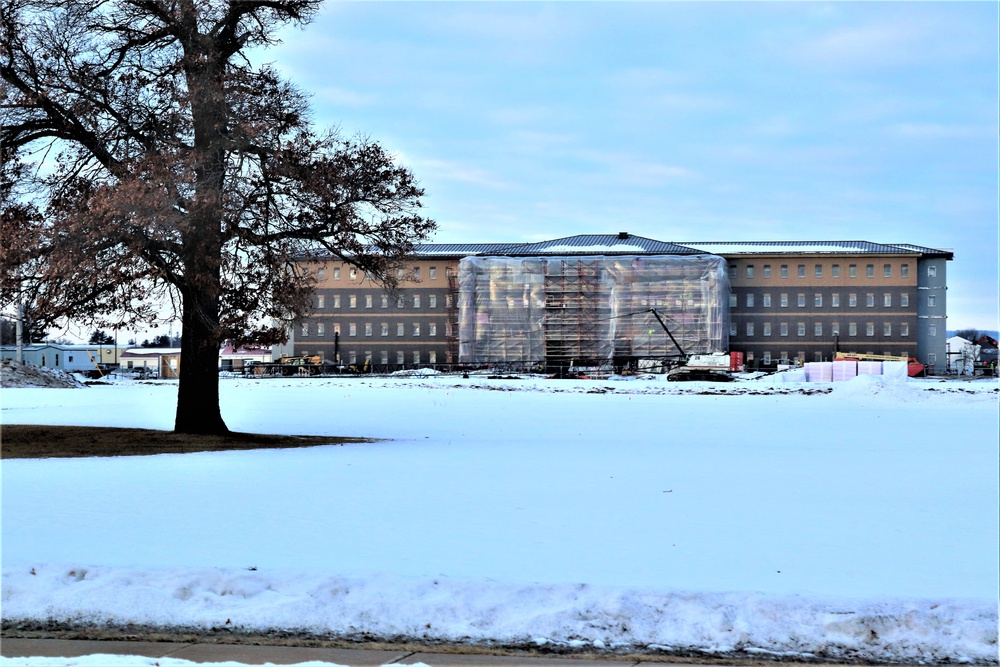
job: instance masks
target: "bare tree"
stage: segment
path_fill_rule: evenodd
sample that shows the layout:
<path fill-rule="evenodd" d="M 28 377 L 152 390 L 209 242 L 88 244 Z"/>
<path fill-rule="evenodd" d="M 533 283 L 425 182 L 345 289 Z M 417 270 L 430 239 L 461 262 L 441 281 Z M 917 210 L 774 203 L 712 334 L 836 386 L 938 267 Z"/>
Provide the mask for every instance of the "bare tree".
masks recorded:
<path fill-rule="evenodd" d="M 2 300 L 10 304 L 19 288 L 47 318 L 72 317 L 115 328 L 152 323 L 165 299 L 181 311 L 182 355 L 175 430 L 192 433 L 227 433 L 218 405 L 218 352 L 221 342 L 270 344 L 287 335 L 272 321 L 289 319 L 308 311 L 313 283 L 295 270 L 295 259 L 322 251 L 352 263 L 392 287 L 396 263 L 435 228 L 434 222 L 419 215 L 421 189 L 412 174 L 375 142 L 314 131 L 304 95 L 268 66 L 253 67 L 246 50 L 272 44 L 279 27 L 307 24 L 321 3 L 316 0 L 0 0 L 0 75 L 5 83 L 0 134 L 4 165 L 0 185 Z"/>

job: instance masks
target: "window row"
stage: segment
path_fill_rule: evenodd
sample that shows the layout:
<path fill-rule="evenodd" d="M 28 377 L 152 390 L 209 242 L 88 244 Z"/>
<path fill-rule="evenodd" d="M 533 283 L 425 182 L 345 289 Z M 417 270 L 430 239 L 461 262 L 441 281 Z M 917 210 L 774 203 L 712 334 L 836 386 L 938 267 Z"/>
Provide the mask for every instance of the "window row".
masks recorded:
<path fill-rule="evenodd" d="M 790 322 L 779 322 L 777 327 L 773 327 L 771 322 L 758 323 L 754 322 L 745 322 L 742 334 L 746 337 L 753 337 L 759 335 L 770 337 L 776 331 L 778 336 L 785 337 L 790 336 Z M 796 336 L 803 337 L 807 335 L 808 326 L 806 322 L 792 323 Z M 815 338 L 824 336 L 824 323 L 815 321 L 812 325 L 812 334 Z M 864 323 L 866 337 L 875 336 L 878 328 L 875 322 Z M 881 326 L 881 336 L 893 336 L 893 324 L 885 321 Z M 834 322 L 830 324 L 829 336 L 841 336 L 841 328 L 840 323 Z M 849 322 L 847 332 L 847 336 L 857 336 L 859 329 L 857 322 Z M 909 336 L 909 323 L 899 323 L 898 335 L 902 337 Z M 740 335 L 738 323 L 730 322 L 730 336 L 736 336 Z"/>
<path fill-rule="evenodd" d="M 354 365 L 358 364 L 360 359 L 362 363 L 366 363 L 370 364 L 375 363 L 373 351 L 365 350 L 359 356 L 359 352 L 355 350 L 349 350 L 343 356 L 342 362 Z M 422 351 L 414 351 L 407 357 L 406 353 L 402 351 L 397 351 L 394 356 L 396 365 L 404 365 L 408 363 L 417 364 L 425 363 Z M 437 355 L 437 351 L 431 350 L 426 352 L 426 363 L 434 364 L 438 363 Z M 386 365 L 390 363 L 390 355 L 389 351 L 383 350 L 379 352 L 379 363 Z M 309 351 L 305 349 L 300 349 L 298 353 L 302 356 L 308 356 Z"/>
<path fill-rule="evenodd" d="M 438 325 L 434 322 L 425 323 L 425 327 L 417 321 L 409 325 L 409 336 L 414 337 L 420 337 L 423 329 L 428 337 L 434 337 L 438 335 Z M 324 337 L 327 331 L 325 322 L 314 323 L 313 327 L 309 322 L 302 322 L 300 326 L 300 337 L 310 337 L 312 331 L 316 337 Z M 347 324 L 347 335 L 351 338 L 359 335 L 359 329 L 367 337 L 373 337 L 376 329 L 374 323 L 369 322 L 363 323 L 361 330 L 356 322 Z M 395 337 L 402 337 L 407 335 L 406 323 L 394 323 Z M 392 328 L 388 322 L 383 322 L 378 325 L 379 336 L 388 337 Z M 334 335 L 342 334 L 340 323 L 333 323 L 332 330 Z M 453 324 L 447 321 L 445 335 L 451 337 Z"/>
<path fill-rule="evenodd" d="M 397 280 L 401 281 L 408 279 L 419 282 L 421 279 L 421 266 L 414 266 L 410 269 L 408 275 L 406 269 L 402 267 L 398 268 L 396 274 Z M 316 276 L 317 282 L 324 282 L 327 278 L 327 271 L 325 267 L 321 267 L 316 270 Z M 342 277 L 342 269 L 339 267 L 333 267 L 331 276 L 333 281 L 339 281 Z M 432 266 L 428 268 L 428 276 L 430 280 L 436 280 L 438 275 L 438 271 L 437 267 Z M 348 269 L 349 280 L 356 280 L 359 274 L 359 269 L 352 267 Z M 303 267 L 303 274 L 308 276 L 309 272 L 309 267 Z M 371 273 L 365 272 L 366 279 L 371 280 L 372 278 Z"/>
<path fill-rule="evenodd" d="M 812 266 L 812 275 L 816 278 L 824 278 L 825 264 L 817 263 Z M 752 279 L 756 277 L 757 267 L 753 264 L 745 264 L 745 278 Z M 882 277 L 891 279 L 893 272 L 893 265 L 885 262 L 882 266 Z M 841 278 L 841 265 L 836 263 L 829 266 L 831 278 Z M 872 278 L 876 277 L 876 266 L 873 262 L 865 265 L 865 277 Z M 847 275 L 851 278 L 858 278 L 858 264 L 847 264 Z M 807 264 L 798 264 L 796 268 L 797 278 L 807 278 Z M 761 266 L 762 277 L 769 280 L 772 276 L 772 267 L 769 263 Z M 779 277 L 784 278 L 789 278 L 789 264 L 780 264 L 779 269 Z M 909 264 L 904 263 L 899 266 L 900 277 L 905 278 L 909 277 Z M 729 276 L 734 279 L 739 277 L 737 264 L 729 264 Z M 928 277 L 936 277 L 936 269 L 935 265 L 928 265 Z"/>
<path fill-rule="evenodd" d="M 765 350 L 761 352 L 761 364 L 766 366 L 773 363 L 798 365 L 806 361 L 806 351 L 802 350 L 798 351 L 793 355 L 786 350 L 775 353 L 769 350 Z M 909 350 L 896 351 L 886 350 L 882 350 L 878 353 L 888 356 L 899 356 L 904 357 L 909 356 Z M 813 351 L 813 361 L 831 361 L 828 355 L 825 355 L 823 351 Z M 745 363 L 749 366 L 755 361 L 755 355 L 752 351 L 746 353 Z M 875 350 L 865 350 L 866 354 L 876 354 Z"/>
<path fill-rule="evenodd" d="M 406 295 L 398 295 L 395 300 L 396 309 L 401 309 L 405 307 L 408 300 L 416 310 L 422 307 L 422 294 L 412 294 L 408 299 Z M 426 299 L 427 308 L 432 309 L 438 307 L 438 294 L 427 294 Z M 347 308 L 354 309 L 359 308 L 359 300 L 358 295 L 347 295 Z M 371 294 L 363 295 L 363 307 L 367 309 L 374 308 L 375 296 Z M 342 309 L 342 298 L 340 294 L 334 294 L 330 300 L 332 309 Z M 327 309 L 327 295 L 317 294 L 317 309 Z M 380 298 L 380 307 L 384 309 L 389 308 L 390 300 L 388 295 L 382 294 Z M 453 298 L 451 294 L 445 294 L 445 307 L 451 308 Z"/>
<path fill-rule="evenodd" d="M 758 295 L 748 292 L 744 297 L 744 307 L 749 308 L 755 307 Z M 810 300 L 809 296 L 805 293 L 797 293 L 795 301 L 797 307 L 805 307 Z M 829 295 L 829 307 L 836 308 L 841 306 L 841 293 L 834 293 Z M 814 293 L 811 297 L 812 307 L 824 307 L 824 294 Z M 790 306 L 790 295 L 786 293 L 780 293 L 778 299 L 779 307 L 786 308 Z M 771 294 L 766 293 L 761 295 L 761 308 L 771 308 L 773 303 Z M 893 307 L 893 294 L 883 292 L 881 302 L 883 307 Z M 858 307 L 858 293 L 848 293 L 846 302 L 848 307 Z M 875 293 L 866 293 L 864 297 L 866 307 L 875 307 L 877 299 Z M 899 307 L 908 308 L 910 304 L 909 294 L 899 294 Z M 730 308 L 737 308 L 739 304 L 738 294 L 730 294 L 729 301 Z M 927 305 L 931 307 L 936 306 L 936 295 L 927 295 Z"/>

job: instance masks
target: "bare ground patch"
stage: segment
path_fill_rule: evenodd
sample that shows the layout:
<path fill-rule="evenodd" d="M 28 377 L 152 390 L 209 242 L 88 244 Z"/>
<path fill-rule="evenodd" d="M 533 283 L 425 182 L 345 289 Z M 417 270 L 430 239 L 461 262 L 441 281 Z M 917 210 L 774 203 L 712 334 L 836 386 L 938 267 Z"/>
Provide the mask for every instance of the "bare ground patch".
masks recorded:
<path fill-rule="evenodd" d="M 371 439 L 325 436 L 301 436 L 237 433 L 225 435 L 195 435 L 148 429 L 99 427 L 29 425 L 5 425 L 0 425 L 0 455 L 4 459 L 98 457 L 148 455 L 156 454 L 294 448 L 335 444 L 340 445 L 375 441 Z"/>

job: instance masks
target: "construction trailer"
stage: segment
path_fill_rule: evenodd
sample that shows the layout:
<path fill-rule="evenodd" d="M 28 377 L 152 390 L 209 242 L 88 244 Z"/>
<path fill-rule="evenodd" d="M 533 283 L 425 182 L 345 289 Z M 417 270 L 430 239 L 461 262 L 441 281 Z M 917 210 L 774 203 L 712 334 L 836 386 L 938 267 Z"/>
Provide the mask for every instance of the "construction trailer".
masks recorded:
<path fill-rule="evenodd" d="M 569 255 L 540 257 L 466 257 L 459 262 L 459 362 L 466 364 L 504 364 L 537 365 L 549 372 L 561 372 L 576 367 L 634 364 L 641 360 L 667 360 L 683 355 L 728 352 L 730 286 L 726 259 L 713 255 L 615 256 Z M 664 328 L 656 321 L 653 309 L 664 317 L 675 340 L 664 333 Z"/>

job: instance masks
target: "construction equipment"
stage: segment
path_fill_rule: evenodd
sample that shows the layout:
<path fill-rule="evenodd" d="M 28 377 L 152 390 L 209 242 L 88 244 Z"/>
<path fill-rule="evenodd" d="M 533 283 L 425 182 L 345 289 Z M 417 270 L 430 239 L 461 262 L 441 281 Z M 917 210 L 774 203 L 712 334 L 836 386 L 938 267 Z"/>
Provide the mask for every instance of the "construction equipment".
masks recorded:
<path fill-rule="evenodd" d="M 655 308 L 649 308 L 646 312 L 652 313 L 677 349 L 678 353 L 664 362 L 667 368 L 667 381 L 720 381 L 724 382 L 733 380 L 731 373 L 733 369 L 733 363 L 731 355 L 726 353 L 716 353 L 688 355 L 683 349 L 671 332 L 664 319 Z"/>
<path fill-rule="evenodd" d="M 907 362 L 907 373 L 909 377 L 921 377 L 926 375 L 926 366 L 913 357 L 849 352 L 836 352 L 835 361 L 898 361 Z"/>

